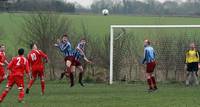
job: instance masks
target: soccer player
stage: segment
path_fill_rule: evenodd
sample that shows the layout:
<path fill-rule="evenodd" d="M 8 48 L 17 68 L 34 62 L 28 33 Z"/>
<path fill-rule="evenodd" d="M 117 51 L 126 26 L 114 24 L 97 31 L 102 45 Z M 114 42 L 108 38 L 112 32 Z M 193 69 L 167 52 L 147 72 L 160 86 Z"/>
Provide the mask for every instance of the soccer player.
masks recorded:
<path fill-rule="evenodd" d="M 197 74 L 198 70 L 199 58 L 200 58 L 199 56 L 199 52 L 198 52 L 194 43 L 192 43 L 190 44 L 190 48 L 186 53 L 186 60 L 185 64 L 186 62 L 187 71 L 188 71 L 187 73 L 186 86 L 189 86 L 190 85 L 190 81 L 193 76 L 194 78 L 196 86 L 197 85 L 199 85 L 199 82 L 197 76 L 198 76 Z"/>
<path fill-rule="evenodd" d="M 0 83 L 7 78 L 6 77 L 6 76 L 4 68 L 5 64 L 9 65 L 8 64 L 8 60 L 7 62 L 5 52 L 5 47 L 2 43 L 2 45 L 0 45 Z"/>
<path fill-rule="evenodd" d="M 155 58 L 155 52 L 153 48 L 150 44 L 150 41 L 149 40 L 145 40 L 144 43 L 144 57 L 143 64 L 146 64 L 146 74 L 147 82 L 149 86 L 149 87 L 148 91 L 151 92 L 157 90 L 157 88 L 155 78 L 153 75 L 154 70 L 156 65 Z"/>
<path fill-rule="evenodd" d="M 72 64 L 74 60 L 73 54 L 73 50 L 71 44 L 68 39 L 68 35 L 66 34 L 65 33 L 62 37 L 62 40 L 58 39 L 56 44 L 53 45 L 57 47 L 58 47 L 63 54 L 64 54 L 65 58 L 65 63 L 66 67 L 65 72 L 66 77 L 68 73 L 69 74 L 70 82 L 71 83 L 70 86 L 73 87 L 74 85 L 74 77 L 72 72 L 71 71 Z"/>
<path fill-rule="evenodd" d="M 24 72 L 25 70 L 28 78 L 29 80 L 30 78 L 29 67 L 28 60 L 23 56 L 24 54 L 24 49 L 22 48 L 21 47 L 18 51 L 18 56 L 14 57 L 10 63 L 9 63 L 7 68 L 10 70 L 8 80 L 6 87 L 6 88 L 3 92 L 0 97 L 0 102 L 2 102 L 7 95 L 9 91 L 12 87 L 15 83 L 16 84 L 19 90 L 18 101 L 21 102 L 23 101 L 24 95 Z"/>
<path fill-rule="evenodd" d="M 85 39 L 81 39 L 76 48 L 74 52 L 74 57 L 75 59 L 73 64 L 72 71 L 75 72 L 75 67 L 76 67 L 80 70 L 79 77 L 79 81 L 80 85 L 84 87 L 84 83 L 83 85 L 82 80 L 84 72 L 83 68 L 80 62 L 80 61 L 82 58 L 87 62 L 91 64 L 92 64 L 92 61 L 88 60 L 88 58 L 86 56 L 84 51 L 85 51 L 86 40 Z"/>
<path fill-rule="evenodd" d="M 32 78 L 29 82 L 28 86 L 26 90 L 26 94 L 29 94 L 29 91 L 31 87 L 37 78 L 37 75 L 40 79 L 41 85 L 42 95 L 44 95 L 45 89 L 44 71 L 44 65 L 43 60 L 44 58 L 47 63 L 48 61 L 48 56 L 42 51 L 38 49 L 36 44 L 34 43 L 30 45 L 31 50 L 32 49 L 29 53 L 28 55 L 28 59 L 31 70 Z"/>

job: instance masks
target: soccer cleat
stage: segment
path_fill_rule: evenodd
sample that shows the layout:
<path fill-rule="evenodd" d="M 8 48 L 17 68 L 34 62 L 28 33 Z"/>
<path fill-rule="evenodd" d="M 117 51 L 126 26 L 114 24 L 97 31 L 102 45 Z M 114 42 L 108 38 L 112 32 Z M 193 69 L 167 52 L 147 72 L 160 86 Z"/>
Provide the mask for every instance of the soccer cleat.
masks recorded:
<path fill-rule="evenodd" d="M 154 89 L 148 89 L 147 92 L 150 93 L 154 91 Z"/>
<path fill-rule="evenodd" d="M 26 90 L 26 94 L 29 94 L 30 89 L 29 91 L 28 87 Z"/>
<path fill-rule="evenodd" d="M 41 94 L 43 97 L 45 95 L 43 91 Z"/>
<path fill-rule="evenodd" d="M 157 91 L 158 89 L 156 86 L 153 90 L 153 91 Z"/>
<path fill-rule="evenodd" d="M 23 103 L 24 105 L 25 101 L 21 100 L 18 100 L 19 103 Z"/>
<path fill-rule="evenodd" d="M 70 82 L 70 87 L 73 87 L 75 85 L 73 81 L 71 84 Z"/>
<path fill-rule="evenodd" d="M 82 81 L 79 81 L 79 83 L 82 87 L 86 87 L 85 86 Z"/>

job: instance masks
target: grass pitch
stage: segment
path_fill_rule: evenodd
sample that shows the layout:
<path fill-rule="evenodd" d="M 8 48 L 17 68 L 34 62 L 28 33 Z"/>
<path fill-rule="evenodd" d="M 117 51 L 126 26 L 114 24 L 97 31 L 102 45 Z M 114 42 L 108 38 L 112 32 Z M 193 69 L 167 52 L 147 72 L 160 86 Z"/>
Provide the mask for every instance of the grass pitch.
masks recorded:
<path fill-rule="evenodd" d="M 25 103 L 21 104 L 17 102 L 17 90 L 15 86 L 13 88 L 5 99 L 0 105 L 0 107 L 57 107 L 200 107 L 199 97 L 200 99 L 200 91 L 199 93 L 200 88 L 199 86 L 193 87 L 185 87 L 184 84 L 159 84 L 159 91 L 152 93 L 148 93 L 146 90 L 146 84 L 116 84 L 112 85 L 102 84 L 86 84 L 86 87 L 81 87 L 78 83 L 72 88 L 69 87 L 64 80 L 62 81 L 48 81 L 46 88 L 46 94 L 43 96 L 41 96 L 40 91 L 40 84 L 34 84 L 30 92 L 30 94 L 25 96 Z M 3 88 L 5 84 L 1 84 L 1 92 Z"/>

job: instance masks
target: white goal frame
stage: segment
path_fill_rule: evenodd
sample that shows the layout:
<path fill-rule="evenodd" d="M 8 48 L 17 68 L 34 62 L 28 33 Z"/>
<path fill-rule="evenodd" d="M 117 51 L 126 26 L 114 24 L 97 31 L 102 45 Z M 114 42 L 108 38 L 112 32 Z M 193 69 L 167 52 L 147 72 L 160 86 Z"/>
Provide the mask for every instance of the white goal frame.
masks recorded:
<path fill-rule="evenodd" d="M 114 29 L 117 28 L 200 28 L 200 25 L 110 25 L 110 73 L 109 80 L 109 84 L 113 84 L 113 51 L 114 35 Z"/>

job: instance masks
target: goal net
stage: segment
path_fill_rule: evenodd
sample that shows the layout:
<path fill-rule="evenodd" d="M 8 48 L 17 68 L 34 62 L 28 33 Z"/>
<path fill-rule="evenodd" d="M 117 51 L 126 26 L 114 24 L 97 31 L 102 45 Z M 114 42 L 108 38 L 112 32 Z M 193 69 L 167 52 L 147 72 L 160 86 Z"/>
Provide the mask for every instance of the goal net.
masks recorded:
<path fill-rule="evenodd" d="M 189 43 L 195 43 L 199 51 L 198 46 L 200 42 L 200 25 L 111 25 L 110 28 L 110 70 L 109 83 L 111 84 L 115 81 L 140 81 L 144 79 L 145 66 L 141 64 L 143 57 L 143 52 L 144 48 L 143 43 L 145 39 L 151 40 L 151 44 L 154 48 L 156 52 L 156 56 L 157 64 L 155 71 L 155 75 L 157 79 L 162 81 L 165 80 L 171 80 L 180 81 L 184 80 L 185 76 L 185 68 L 184 70 L 185 62 L 185 53 L 189 48 Z"/>

